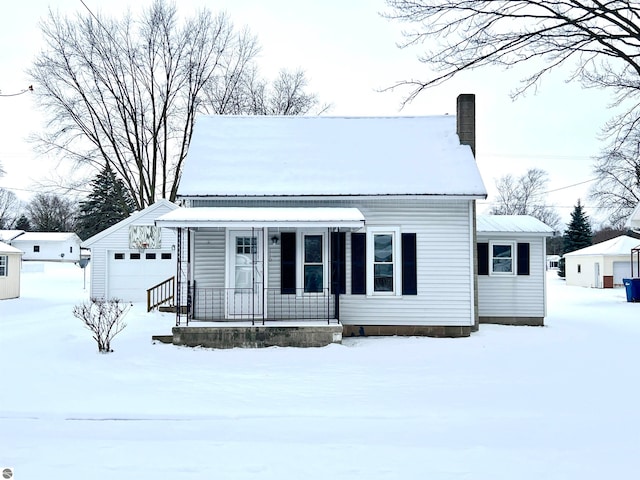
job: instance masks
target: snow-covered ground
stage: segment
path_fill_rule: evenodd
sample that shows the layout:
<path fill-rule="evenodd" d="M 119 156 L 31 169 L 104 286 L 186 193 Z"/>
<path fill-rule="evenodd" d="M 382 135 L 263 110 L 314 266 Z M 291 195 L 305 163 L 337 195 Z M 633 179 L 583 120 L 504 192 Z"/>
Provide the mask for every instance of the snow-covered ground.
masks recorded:
<path fill-rule="evenodd" d="M 547 327 L 481 326 L 481 331 L 466 339 L 398 338 L 348 338 L 340 345 L 308 349 L 286 348 L 215 350 L 185 348 L 151 343 L 151 334 L 168 334 L 175 317 L 167 314 L 147 314 L 139 304 L 127 316 L 128 327 L 113 341 L 114 353 L 99 355 L 89 332 L 72 314 L 72 307 L 89 297 L 82 270 L 75 265 L 24 264 L 21 299 L 0 301 L 0 467 L 13 467 L 16 479 L 315 479 L 604 479 L 637 478 L 640 466 L 640 304 L 627 304 L 624 289 L 602 290 L 568 287 L 551 271 L 549 275 Z"/>

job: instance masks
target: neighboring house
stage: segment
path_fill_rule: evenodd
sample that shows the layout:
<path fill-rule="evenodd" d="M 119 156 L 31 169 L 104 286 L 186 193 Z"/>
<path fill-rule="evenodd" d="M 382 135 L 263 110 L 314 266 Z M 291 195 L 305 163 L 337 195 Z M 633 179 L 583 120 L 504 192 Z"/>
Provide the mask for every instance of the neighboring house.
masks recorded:
<path fill-rule="evenodd" d="M 640 240 L 623 235 L 573 252 L 564 254 L 565 262 L 565 276 L 566 284 L 570 285 L 599 288 L 610 288 L 623 285 L 623 278 L 631 278 L 631 253 L 632 249 L 640 246 Z"/>
<path fill-rule="evenodd" d="M 145 302 L 148 289 L 176 274 L 176 233 L 167 229 L 162 230 L 154 225 L 154 219 L 178 207 L 167 200 L 161 199 L 152 205 L 131 215 L 127 218 L 86 240 L 82 244 L 83 249 L 87 248 L 91 250 L 91 271 L 90 294 L 91 298 L 109 299 L 116 298 L 124 301 Z"/>
<path fill-rule="evenodd" d="M 559 264 L 561 256 L 559 255 L 547 255 L 546 260 L 546 266 L 547 270 L 559 270 Z"/>
<path fill-rule="evenodd" d="M 28 261 L 34 260 L 41 261 L 79 262 L 80 258 L 80 246 L 81 240 L 74 232 L 25 232 L 10 241 L 11 245 L 24 252 L 23 260 Z"/>
<path fill-rule="evenodd" d="M 543 325 L 546 314 L 546 238 L 553 235 L 553 229 L 534 217 L 524 215 L 519 216 L 477 215 L 478 293 L 479 317 L 480 323 L 490 323 L 539 326 Z"/>
<path fill-rule="evenodd" d="M 468 336 L 477 326 L 474 277 L 475 230 L 475 201 L 487 196 L 473 153 L 475 135 L 473 95 L 459 96 L 457 116 L 366 118 L 333 117 L 203 116 L 197 120 L 180 183 L 179 196 L 183 206 L 160 217 L 155 224 L 175 229 L 179 236 L 178 321 L 260 319 L 340 319 L 344 335 L 397 335 Z"/>
<path fill-rule="evenodd" d="M 21 259 L 23 252 L 14 247 L 0 241 L 0 300 L 20 297 L 20 285 Z"/>

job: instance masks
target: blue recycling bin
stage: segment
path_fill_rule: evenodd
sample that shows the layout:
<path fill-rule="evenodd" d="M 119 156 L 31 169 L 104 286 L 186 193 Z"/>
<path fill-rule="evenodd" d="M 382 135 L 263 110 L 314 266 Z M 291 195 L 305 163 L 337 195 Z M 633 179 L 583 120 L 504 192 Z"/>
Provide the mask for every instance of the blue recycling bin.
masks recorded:
<path fill-rule="evenodd" d="M 634 278 L 630 279 L 626 278 L 623 281 L 626 291 L 627 302 L 640 302 L 640 278 Z"/>

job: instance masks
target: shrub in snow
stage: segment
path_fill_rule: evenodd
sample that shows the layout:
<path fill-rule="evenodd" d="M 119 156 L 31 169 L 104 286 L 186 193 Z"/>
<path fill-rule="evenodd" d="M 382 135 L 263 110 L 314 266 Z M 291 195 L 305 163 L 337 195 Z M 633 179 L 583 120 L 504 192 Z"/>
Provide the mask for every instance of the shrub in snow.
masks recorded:
<path fill-rule="evenodd" d="M 82 320 L 86 327 L 93 333 L 93 337 L 98 345 L 98 349 L 100 353 L 108 353 L 113 351 L 111 348 L 111 340 L 127 326 L 122 319 L 130 309 L 132 305 L 123 303 L 118 299 L 105 300 L 95 299 L 91 299 L 90 301 L 74 306 L 73 312 L 74 316 Z"/>

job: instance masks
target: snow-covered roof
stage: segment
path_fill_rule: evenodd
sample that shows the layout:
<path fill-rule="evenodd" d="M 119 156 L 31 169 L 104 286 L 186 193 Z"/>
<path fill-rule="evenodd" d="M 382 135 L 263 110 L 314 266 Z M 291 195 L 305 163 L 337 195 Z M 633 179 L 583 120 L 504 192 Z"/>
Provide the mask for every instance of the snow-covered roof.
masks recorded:
<path fill-rule="evenodd" d="M 486 190 L 470 147 L 461 144 L 456 133 L 456 116 L 406 117 L 311 117 L 289 116 L 215 116 L 198 116 L 184 167 L 179 188 L 179 196 L 220 195 L 246 196 L 251 195 L 438 195 L 486 197 Z"/>
<path fill-rule="evenodd" d="M 10 254 L 8 253 L 15 254 L 23 254 L 24 252 L 12 246 L 2 242 L 0 242 L 0 253 L 5 254 Z"/>
<path fill-rule="evenodd" d="M 527 215 L 477 215 L 477 222 L 476 231 L 484 233 L 533 233 L 549 235 L 553 234 L 553 229 L 541 221 L 534 217 Z"/>
<path fill-rule="evenodd" d="M 128 217 L 82 242 L 81 247 L 91 248 L 89 247 L 107 236 L 120 229 L 138 220 L 139 218 L 151 213 L 161 207 L 164 207 L 172 209 L 178 208 L 177 205 L 165 199 L 160 199 L 143 209 L 133 213 Z"/>
<path fill-rule="evenodd" d="M 21 241 L 33 242 L 31 241 L 50 242 L 62 242 L 67 241 L 75 237 L 79 239 L 75 233 L 71 232 L 26 232 L 13 240 L 14 242 L 18 241 L 23 242 Z"/>
<path fill-rule="evenodd" d="M 159 217 L 155 222 L 159 225 L 165 227 L 232 226 L 247 225 L 253 227 L 258 227 L 274 225 L 287 226 L 322 226 L 326 225 L 359 228 L 364 226 L 365 218 L 358 208 L 331 208 L 327 207 L 307 208 L 255 207 L 200 207 L 198 208 L 178 208 Z"/>
<path fill-rule="evenodd" d="M 25 233 L 24 230 L 0 230 L 0 242 L 8 242 Z"/>
<path fill-rule="evenodd" d="M 574 256 L 597 255 L 630 255 L 631 249 L 640 246 L 640 240 L 629 236 L 624 235 L 578 250 L 563 255 L 565 256 Z"/>

